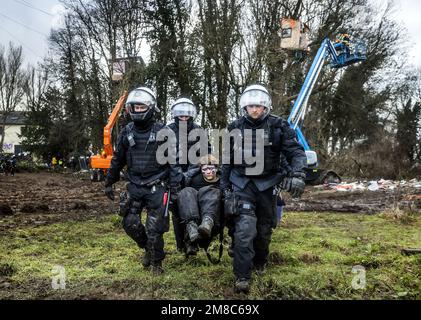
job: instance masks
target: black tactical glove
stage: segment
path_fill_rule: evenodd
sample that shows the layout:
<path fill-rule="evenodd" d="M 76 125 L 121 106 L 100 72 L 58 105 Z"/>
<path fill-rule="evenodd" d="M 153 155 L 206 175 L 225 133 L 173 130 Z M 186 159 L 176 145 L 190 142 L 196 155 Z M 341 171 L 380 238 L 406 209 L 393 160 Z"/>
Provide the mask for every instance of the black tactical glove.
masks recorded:
<path fill-rule="evenodd" d="M 290 192 L 291 196 L 294 198 L 300 198 L 303 192 L 304 192 L 305 184 L 305 173 L 299 172 L 295 172 L 297 173 L 293 173 L 291 177 L 288 177 L 284 179 L 283 185 L 283 189 L 288 192 Z"/>
<path fill-rule="evenodd" d="M 105 195 L 112 201 L 114 201 L 114 194 L 112 186 L 108 186 L 106 187 L 105 188 Z"/>
<path fill-rule="evenodd" d="M 129 193 L 125 191 L 120 193 L 120 197 L 119 210 L 118 214 L 123 217 L 124 217 L 128 214 L 130 209 L 130 205 L 131 201 L 130 202 L 130 197 Z"/>

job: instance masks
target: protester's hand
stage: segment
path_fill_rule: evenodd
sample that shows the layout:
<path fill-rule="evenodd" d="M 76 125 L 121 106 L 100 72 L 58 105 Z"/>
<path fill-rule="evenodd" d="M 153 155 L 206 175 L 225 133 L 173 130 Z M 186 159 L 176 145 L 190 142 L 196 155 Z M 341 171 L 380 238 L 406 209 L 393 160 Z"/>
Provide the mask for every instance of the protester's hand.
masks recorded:
<path fill-rule="evenodd" d="M 106 187 L 105 188 L 105 194 L 111 201 L 115 201 L 113 200 L 115 199 L 113 190 L 112 186 L 108 186 Z"/>

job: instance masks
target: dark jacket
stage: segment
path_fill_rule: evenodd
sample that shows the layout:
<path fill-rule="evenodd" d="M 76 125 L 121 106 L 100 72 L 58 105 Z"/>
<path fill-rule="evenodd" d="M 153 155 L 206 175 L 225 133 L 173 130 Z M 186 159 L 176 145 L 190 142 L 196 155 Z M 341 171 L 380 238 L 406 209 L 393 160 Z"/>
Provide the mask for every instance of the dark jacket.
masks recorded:
<path fill-rule="evenodd" d="M 179 124 L 178 120 L 168 125 L 167 128 L 171 129 L 175 133 L 177 141 L 176 146 L 177 151 L 177 155 L 176 164 L 171 164 L 170 176 L 171 186 L 181 186 L 184 181 L 184 177 L 183 173 L 187 172 L 190 164 L 187 160 L 188 163 L 180 164 L 180 156 L 181 158 L 179 147 L 180 133 Z M 189 121 L 187 128 L 187 134 L 189 134 L 192 130 L 197 129 L 202 129 L 198 124 Z M 188 152 L 192 146 L 198 142 L 199 138 L 190 142 L 187 136 L 187 155 L 185 155 L 186 159 L 188 160 Z"/>
<path fill-rule="evenodd" d="M 265 133 L 264 160 L 264 169 L 262 173 L 256 176 L 248 175 L 246 173 L 247 164 L 243 162 L 242 164 L 233 164 L 233 157 L 234 147 L 232 142 L 230 146 L 231 164 L 222 164 L 221 173 L 221 189 L 228 189 L 231 183 L 242 189 L 251 181 L 255 184 L 259 191 L 263 191 L 280 183 L 285 176 L 290 172 L 303 172 L 306 165 L 307 159 L 302 145 L 298 142 L 295 131 L 289 126 L 288 122 L 274 115 L 270 115 L 259 123 L 253 124 L 243 117 L 231 123 L 228 127 L 229 132 L 235 129 L 243 130 L 252 128 L 253 132 L 258 129 L 263 129 Z M 255 140 L 253 135 L 253 153 L 255 150 Z M 244 139 L 244 133 L 241 138 Z"/>
<path fill-rule="evenodd" d="M 215 188 L 219 188 L 220 184 L 220 177 L 219 179 L 218 175 L 216 180 L 211 182 L 204 179 L 204 178 L 200 170 L 196 170 L 196 168 L 192 168 L 194 169 L 189 169 L 188 174 L 192 176 L 190 177 L 192 178 L 186 179 L 186 182 L 185 187 L 191 187 L 197 190 L 207 186 L 214 186 Z"/>
<path fill-rule="evenodd" d="M 167 178 L 169 173 L 170 168 L 168 164 L 159 164 L 156 159 L 156 151 L 158 147 L 162 142 L 158 142 L 156 139 L 157 132 L 163 128 L 164 124 L 152 121 L 142 128 L 137 127 L 131 122 L 120 133 L 111 163 L 110 169 L 108 171 L 105 182 L 105 186 L 109 186 L 118 181 L 120 177 L 120 172 L 127 164 L 127 174 L 128 180 L 132 183 L 140 186 L 147 185 L 152 182 L 159 179 L 163 180 Z M 130 140 L 134 141 L 134 145 L 130 146 Z"/>

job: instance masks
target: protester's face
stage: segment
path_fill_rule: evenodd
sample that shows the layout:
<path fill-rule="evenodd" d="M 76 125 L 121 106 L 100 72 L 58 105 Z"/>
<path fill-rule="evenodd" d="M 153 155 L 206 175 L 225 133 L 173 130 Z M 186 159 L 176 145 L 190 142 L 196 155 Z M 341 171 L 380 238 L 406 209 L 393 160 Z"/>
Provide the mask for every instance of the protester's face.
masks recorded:
<path fill-rule="evenodd" d="M 264 112 L 264 108 L 263 106 L 255 105 L 251 105 L 246 107 L 248 115 L 252 118 L 254 119 L 258 119 L 262 117 Z"/>
<path fill-rule="evenodd" d="M 213 165 L 205 165 L 201 167 L 202 173 L 202 174 L 206 180 L 213 180 L 216 176 L 216 167 Z"/>
<path fill-rule="evenodd" d="M 180 121 L 187 121 L 191 118 L 188 116 L 180 116 L 178 117 Z"/>

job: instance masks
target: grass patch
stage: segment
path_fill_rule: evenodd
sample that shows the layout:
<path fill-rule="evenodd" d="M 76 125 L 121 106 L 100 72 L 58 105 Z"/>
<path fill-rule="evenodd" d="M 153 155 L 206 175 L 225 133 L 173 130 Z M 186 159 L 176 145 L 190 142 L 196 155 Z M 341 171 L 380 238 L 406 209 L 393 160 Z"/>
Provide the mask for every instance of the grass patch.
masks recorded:
<path fill-rule="evenodd" d="M 406 225 L 416 222 L 415 213 L 410 211 L 405 211 L 398 208 L 393 208 L 395 209 L 390 209 L 383 212 L 379 215 L 380 217 Z"/>
<path fill-rule="evenodd" d="M 11 231 L 0 241 L 0 299 L 194 299 L 244 299 L 242 295 L 236 295 L 233 290 L 232 262 L 225 249 L 221 264 L 211 265 L 202 250 L 196 257 L 187 259 L 177 251 L 172 231 L 165 234 L 166 258 L 164 262 L 165 273 L 155 278 L 139 264 L 142 253 L 125 233 L 121 226 L 121 218 L 113 215 L 81 222 L 71 221 L 44 226 L 20 228 Z M 350 214 L 308 213 L 288 213 L 284 214 L 282 225 L 274 230 L 267 271 L 263 276 L 253 275 L 252 289 L 248 299 L 420 299 L 421 260 L 419 255 L 406 256 L 399 253 L 402 247 L 421 247 L 421 218 L 414 215 L 410 224 L 402 224 L 381 215 L 373 216 Z M 52 290 L 52 277 L 57 276 L 57 266 L 64 267 L 66 275 L 66 290 Z M 357 275 L 353 269 L 356 265 L 364 267 L 366 284 L 365 289 L 354 289 L 352 283 Z M 216 245 L 212 254 L 218 254 Z"/>

